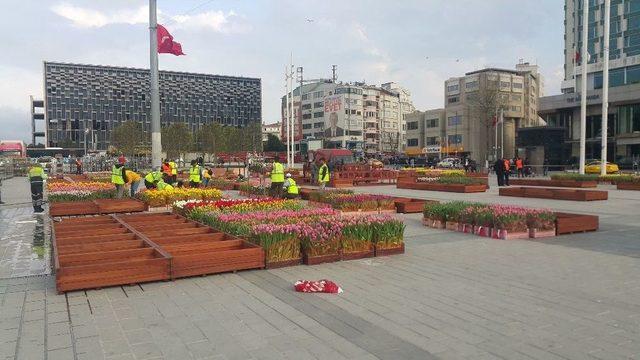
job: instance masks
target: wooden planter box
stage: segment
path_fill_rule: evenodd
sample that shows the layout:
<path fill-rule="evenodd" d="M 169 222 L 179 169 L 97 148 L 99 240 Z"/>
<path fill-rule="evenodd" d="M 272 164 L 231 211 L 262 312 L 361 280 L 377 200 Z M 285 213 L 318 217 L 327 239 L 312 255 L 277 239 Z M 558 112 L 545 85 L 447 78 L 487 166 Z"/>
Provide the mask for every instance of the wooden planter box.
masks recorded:
<path fill-rule="evenodd" d="M 421 213 L 424 209 L 424 207 L 427 202 L 432 203 L 437 201 L 408 198 L 398 200 L 397 198 L 394 202 L 396 207 L 396 211 L 399 213 Z"/>
<path fill-rule="evenodd" d="M 99 199 L 91 201 L 65 202 L 50 203 L 49 215 L 54 217 L 63 216 L 92 215 L 117 213 L 136 212 L 141 212 L 147 210 L 148 208 L 144 202 L 133 199 Z"/>
<path fill-rule="evenodd" d="M 640 189 L 640 183 L 620 182 L 619 181 L 616 186 L 618 190 L 632 190 L 639 191 Z"/>
<path fill-rule="evenodd" d="M 353 180 L 349 179 L 331 179 L 328 185 L 329 187 L 338 188 L 346 188 L 353 187 Z"/>
<path fill-rule="evenodd" d="M 595 181 L 588 181 L 566 180 L 560 180 L 538 179 L 526 179 L 510 178 L 509 182 L 512 185 L 530 186 L 553 187 L 559 187 L 582 188 L 596 188 L 599 182 Z"/>
<path fill-rule="evenodd" d="M 533 228 L 529 228 L 529 237 L 532 238 L 538 238 L 555 237 L 556 235 L 556 230 L 555 228 L 548 230 L 541 230 Z"/>
<path fill-rule="evenodd" d="M 341 260 L 341 256 L 340 252 L 341 248 L 340 239 L 337 238 L 324 244 L 307 244 L 302 248 L 303 256 L 303 263 L 306 265 L 314 265 L 324 263 L 336 262 Z"/>
<path fill-rule="evenodd" d="M 309 200 L 310 196 L 311 193 L 315 193 L 317 190 L 306 188 L 301 188 L 300 191 L 300 195 L 301 199 L 305 200 Z"/>
<path fill-rule="evenodd" d="M 399 254 L 403 254 L 405 251 L 405 245 L 403 241 L 398 247 L 394 247 L 390 248 L 382 247 L 378 244 L 374 244 L 375 251 L 375 255 L 376 257 L 393 255 Z"/>
<path fill-rule="evenodd" d="M 556 212 L 556 233 L 557 235 L 591 231 L 597 231 L 599 227 L 599 216 L 568 213 Z"/>
<path fill-rule="evenodd" d="M 348 260 L 354 260 L 366 258 L 370 258 L 375 256 L 375 252 L 373 244 L 371 244 L 370 250 L 366 251 L 348 252 L 347 253 L 343 252 L 341 254 L 341 260 L 347 261 Z"/>
<path fill-rule="evenodd" d="M 564 189 L 544 188 L 518 187 L 503 187 L 499 189 L 499 196 L 508 196 L 534 198 L 539 198 L 559 200 L 584 201 L 608 200 L 608 191 L 590 190 Z"/>
<path fill-rule="evenodd" d="M 506 230 L 497 229 L 493 229 L 493 233 L 492 237 L 495 239 L 509 240 L 522 239 L 527 239 L 530 237 L 528 228 L 526 231 L 514 232 L 510 232 Z"/>
<path fill-rule="evenodd" d="M 397 188 L 402 189 L 424 190 L 433 191 L 451 192 L 460 193 L 471 193 L 486 192 L 487 188 L 487 185 L 481 184 L 468 185 L 458 184 L 447 184 L 425 183 L 418 183 L 398 182 Z"/>

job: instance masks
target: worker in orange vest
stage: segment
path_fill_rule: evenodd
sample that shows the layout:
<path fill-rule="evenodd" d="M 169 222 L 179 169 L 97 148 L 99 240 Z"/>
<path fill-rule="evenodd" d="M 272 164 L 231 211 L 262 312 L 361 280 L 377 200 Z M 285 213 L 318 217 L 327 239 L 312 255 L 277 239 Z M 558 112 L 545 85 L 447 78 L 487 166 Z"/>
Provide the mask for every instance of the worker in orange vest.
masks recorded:
<path fill-rule="evenodd" d="M 521 158 L 517 157 L 516 158 L 515 163 L 517 171 L 517 174 L 518 178 L 524 177 L 524 172 L 523 161 Z"/>
<path fill-rule="evenodd" d="M 504 165 L 504 184 L 505 186 L 509 186 L 510 165 L 510 160 L 506 158 L 503 159 Z"/>

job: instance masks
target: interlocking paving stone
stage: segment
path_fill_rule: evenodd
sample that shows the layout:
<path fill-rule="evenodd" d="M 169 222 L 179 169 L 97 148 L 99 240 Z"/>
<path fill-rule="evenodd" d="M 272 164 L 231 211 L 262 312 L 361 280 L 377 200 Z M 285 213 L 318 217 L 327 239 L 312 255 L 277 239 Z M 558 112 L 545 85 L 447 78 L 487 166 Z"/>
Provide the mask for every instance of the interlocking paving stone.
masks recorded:
<path fill-rule="evenodd" d="M 174 281 L 56 294 L 54 276 L 26 276 L 26 262 L 0 263 L 0 358 L 37 359 L 125 359 L 148 358 L 181 359 L 399 359 L 403 358 L 482 359 L 626 359 L 640 356 L 640 252 L 638 211 L 640 193 L 610 191 L 610 200 L 591 206 L 575 203 L 498 197 L 494 187 L 486 194 L 473 194 L 473 200 L 549 207 L 559 210 L 600 214 L 602 231 L 533 241 L 500 241 L 422 227 L 419 214 L 401 216 L 407 224 L 406 255 L 327 264 L 189 278 Z M 293 293 L 291 284 L 298 279 L 333 279 L 346 290 L 341 295 Z M 399 190 L 388 187 L 366 187 L 361 191 L 444 199 L 469 199 L 468 195 Z M 0 206 L 0 221 L 6 221 L 6 213 L 30 215 L 28 205 Z M 33 232 L 24 241 L 33 244 Z M 34 226 L 35 222 L 12 225 Z M 0 251 L 0 261 L 8 255 Z"/>

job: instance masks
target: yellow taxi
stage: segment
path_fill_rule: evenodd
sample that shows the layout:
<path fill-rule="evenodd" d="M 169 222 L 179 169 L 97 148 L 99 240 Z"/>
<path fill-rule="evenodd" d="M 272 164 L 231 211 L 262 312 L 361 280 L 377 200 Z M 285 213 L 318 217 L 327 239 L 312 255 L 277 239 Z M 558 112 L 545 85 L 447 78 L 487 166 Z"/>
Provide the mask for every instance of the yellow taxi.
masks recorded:
<path fill-rule="evenodd" d="M 585 167 L 585 173 L 590 174 L 600 174 L 601 165 L 601 161 L 597 160 L 596 161 L 592 161 L 587 163 Z M 617 164 L 606 162 L 606 173 L 609 174 L 617 173 L 619 172 L 619 168 Z"/>

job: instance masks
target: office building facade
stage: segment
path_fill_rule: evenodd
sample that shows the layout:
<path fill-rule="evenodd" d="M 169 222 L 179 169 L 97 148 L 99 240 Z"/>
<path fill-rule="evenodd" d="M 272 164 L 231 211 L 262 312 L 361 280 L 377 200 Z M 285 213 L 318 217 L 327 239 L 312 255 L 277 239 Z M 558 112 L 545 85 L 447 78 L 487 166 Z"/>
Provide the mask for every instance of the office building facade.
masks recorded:
<path fill-rule="evenodd" d="M 574 0 L 565 0 L 565 49 L 564 80 L 561 85 L 561 95 L 540 98 L 539 114 L 551 126 L 565 128 L 565 159 L 579 157 L 580 125 L 580 107 L 581 97 L 578 92 L 581 87 L 581 75 L 583 63 L 587 66 L 587 98 L 586 159 L 601 158 L 602 99 L 604 47 L 604 7 L 601 1 L 589 0 L 588 55 L 580 54 L 582 46 L 582 1 Z M 640 157 L 640 0 L 611 0 L 609 54 L 609 105 L 607 117 L 608 131 L 608 161 L 615 161 L 621 163 L 630 163 L 633 157 Z"/>
<path fill-rule="evenodd" d="M 445 109 L 434 109 L 425 111 L 415 111 L 405 116 L 407 145 L 405 151 L 407 155 L 414 156 L 425 156 L 431 158 L 440 158 L 443 150 L 441 142 L 445 135 L 446 113 Z"/>
<path fill-rule="evenodd" d="M 538 114 L 538 100 L 540 92 L 541 77 L 537 66 L 522 62 L 519 68 L 513 70 L 492 68 L 466 73 L 464 77 L 451 78 L 445 81 L 445 121 L 440 141 L 443 155 L 468 156 L 479 162 L 492 161 L 497 156 L 513 157 L 518 154 L 515 144 L 515 136 L 517 128 L 537 126 L 541 123 Z M 501 116 L 505 121 L 499 125 L 496 124 Z"/>
<path fill-rule="evenodd" d="M 150 121 L 149 70 L 131 68 L 44 62 L 44 108 L 48 146 L 72 146 L 107 151 L 111 140 L 111 131 L 122 123 L 130 120 L 138 122 L 146 133 L 150 132 Z M 194 133 L 204 124 L 215 122 L 223 125 L 241 127 L 261 122 L 261 79 L 179 72 L 159 71 L 161 126 L 183 122 Z"/>

